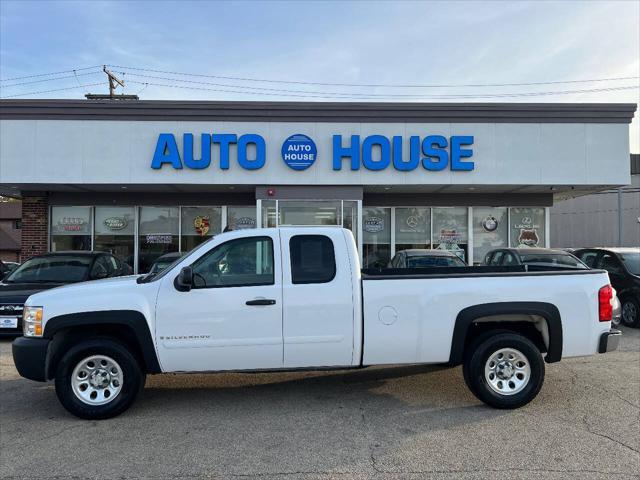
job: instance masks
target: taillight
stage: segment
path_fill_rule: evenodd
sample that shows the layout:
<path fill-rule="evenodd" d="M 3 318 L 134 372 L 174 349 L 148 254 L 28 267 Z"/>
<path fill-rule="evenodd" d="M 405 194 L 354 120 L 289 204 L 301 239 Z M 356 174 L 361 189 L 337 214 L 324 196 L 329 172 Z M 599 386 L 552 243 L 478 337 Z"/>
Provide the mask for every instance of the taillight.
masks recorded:
<path fill-rule="evenodd" d="M 612 307 L 613 290 L 610 285 L 606 285 L 601 287 L 598 293 L 599 319 L 600 322 L 612 321 L 613 305 Z"/>

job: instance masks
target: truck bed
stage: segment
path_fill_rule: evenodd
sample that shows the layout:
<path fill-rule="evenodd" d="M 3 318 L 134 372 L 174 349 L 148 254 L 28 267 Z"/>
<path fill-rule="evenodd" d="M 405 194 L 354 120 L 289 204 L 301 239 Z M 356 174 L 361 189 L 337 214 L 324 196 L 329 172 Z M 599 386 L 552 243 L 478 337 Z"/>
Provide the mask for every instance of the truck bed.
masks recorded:
<path fill-rule="evenodd" d="M 546 304 L 557 308 L 562 321 L 562 357 L 594 354 L 597 349 L 600 335 L 610 327 L 607 323 L 599 322 L 597 316 L 598 290 L 609 283 L 607 273 L 601 270 L 549 269 L 536 270 L 517 267 L 452 267 L 425 269 L 366 269 L 362 271 L 362 283 L 364 330 L 363 364 L 426 363 L 447 363 L 450 359 L 452 340 L 457 319 L 461 312 L 470 307 L 513 304 Z M 516 320 L 530 321 L 538 328 L 542 328 L 542 320 L 530 315 Z"/>

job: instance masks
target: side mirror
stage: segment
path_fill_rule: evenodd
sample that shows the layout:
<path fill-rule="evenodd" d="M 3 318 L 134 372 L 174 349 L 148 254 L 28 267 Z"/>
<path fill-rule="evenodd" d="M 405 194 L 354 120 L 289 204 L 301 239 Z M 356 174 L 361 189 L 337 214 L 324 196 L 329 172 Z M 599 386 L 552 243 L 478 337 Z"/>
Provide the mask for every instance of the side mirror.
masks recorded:
<path fill-rule="evenodd" d="M 174 284 L 175 288 L 179 291 L 185 292 L 190 291 L 193 285 L 193 272 L 192 267 L 188 266 L 182 268 L 179 275 L 175 278 Z"/>

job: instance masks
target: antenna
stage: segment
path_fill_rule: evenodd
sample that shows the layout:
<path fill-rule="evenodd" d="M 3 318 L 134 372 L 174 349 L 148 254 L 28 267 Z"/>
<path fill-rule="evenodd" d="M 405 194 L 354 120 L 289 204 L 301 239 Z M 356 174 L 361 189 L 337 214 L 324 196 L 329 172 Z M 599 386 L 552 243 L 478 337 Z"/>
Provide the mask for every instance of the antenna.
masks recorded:
<path fill-rule="evenodd" d="M 121 94 L 119 95 L 115 94 L 115 90 L 118 86 L 125 87 L 125 82 L 116 77 L 113 73 L 106 68 L 106 65 L 103 66 L 103 71 L 107 76 L 109 84 L 109 94 L 91 94 L 89 93 L 84 96 L 88 99 L 95 100 L 137 100 L 139 99 L 138 95 L 129 95 Z"/>

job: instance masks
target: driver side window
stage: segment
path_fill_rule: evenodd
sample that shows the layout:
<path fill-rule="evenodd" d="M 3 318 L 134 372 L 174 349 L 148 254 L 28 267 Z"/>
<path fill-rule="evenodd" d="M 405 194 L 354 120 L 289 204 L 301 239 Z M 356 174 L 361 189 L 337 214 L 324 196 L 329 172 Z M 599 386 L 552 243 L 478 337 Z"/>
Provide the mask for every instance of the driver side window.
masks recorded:
<path fill-rule="evenodd" d="M 193 264 L 193 288 L 232 287 L 247 286 L 270 285 L 274 284 L 274 273 L 273 244 L 270 237 L 250 237 L 232 240 L 219 245 Z"/>

